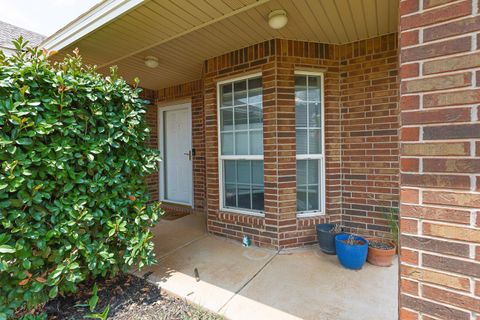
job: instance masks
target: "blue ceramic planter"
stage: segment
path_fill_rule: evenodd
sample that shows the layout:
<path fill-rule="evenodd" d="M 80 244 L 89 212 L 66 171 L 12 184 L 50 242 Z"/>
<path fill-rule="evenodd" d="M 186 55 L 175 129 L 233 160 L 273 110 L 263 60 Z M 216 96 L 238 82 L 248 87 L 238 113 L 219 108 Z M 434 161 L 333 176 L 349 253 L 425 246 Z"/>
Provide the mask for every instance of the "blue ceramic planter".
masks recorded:
<path fill-rule="evenodd" d="M 331 229 L 335 227 L 335 225 L 333 224 L 329 224 L 325 223 L 327 224 L 317 224 L 316 227 L 317 238 L 321 251 L 327 254 L 336 254 L 335 245 L 335 239 L 336 233 L 334 233 L 330 232 Z"/>
<path fill-rule="evenodd" d="M 354 236 L 355 241 L 362 241 L 364 244 L 354 245 L 350 245 L 344 242 L 348 239 L 349 235 L 347 234 L 338 234 L 335 238 L 336 252 L 341 265 L 348 269 L 358 270 L 362 268 L 366 260 L 368 252 L 368 241 L 363 238 L 358 236 Z"/>

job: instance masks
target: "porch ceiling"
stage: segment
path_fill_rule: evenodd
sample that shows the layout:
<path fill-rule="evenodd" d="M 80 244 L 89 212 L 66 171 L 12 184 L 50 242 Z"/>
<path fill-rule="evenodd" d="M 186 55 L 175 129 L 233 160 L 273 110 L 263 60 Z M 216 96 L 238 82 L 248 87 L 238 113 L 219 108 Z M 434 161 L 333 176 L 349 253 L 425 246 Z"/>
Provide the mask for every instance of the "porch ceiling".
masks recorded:
<path fill-rule="evenodd" d="M 341 44 L 391 33 L 397 31 L 398 0 L 206 0 L 149 0 L 142 3 L 131 10 L 66 47 L 61 52 L 67 52 L 78 46 L 87 63 L 97 64 L 102 72 L 112 65 L 118 65 L 120 72 L 127 80 L 139 76 L 143 87 L 156 89 L 201 78 L 202 61 L 212 57 L 276 37 L 289 39 Z M 269 27 L 267 21 L 268 13 L 276 9 L 283 9 L 287 11 L 289 22 L 283 29 L 274 30 Z M 158 57 L 160 64 L 156 69 L 147 68 L 144 64 L 144 57 L 150 55 Z"/>

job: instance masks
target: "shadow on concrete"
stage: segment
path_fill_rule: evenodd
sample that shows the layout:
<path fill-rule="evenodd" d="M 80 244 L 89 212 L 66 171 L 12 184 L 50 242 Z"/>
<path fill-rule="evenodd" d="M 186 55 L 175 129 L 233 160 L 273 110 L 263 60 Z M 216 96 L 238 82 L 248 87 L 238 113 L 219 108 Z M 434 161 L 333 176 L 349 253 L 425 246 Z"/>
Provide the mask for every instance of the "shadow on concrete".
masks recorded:
<path fill-rule="evenodd" d="M 325 255 L 315 246 L 297 249 L 277 251 L 255 247 L 245 248 L 238 242 L 206 234 L 204 216 L 196 214 L 187 216 L 173 221 L 162 221 L 155 229 L 155 240 L 158 264 L 144 269 L 136 275 L 149 274 L 148 279 L 170 293 L 223 315 L 229 319 L 335 319 L 348 320 L 377 319 L 392 320 L 397 318 L 397 281 L 398 273 L 397 262 L 390 268 L 377 267 L 367 264 L 359 272 L 343 269 L 338 262 L 336 256 Z M 198 270 L 199 282 L 196 276 L 194 269 Z"/>

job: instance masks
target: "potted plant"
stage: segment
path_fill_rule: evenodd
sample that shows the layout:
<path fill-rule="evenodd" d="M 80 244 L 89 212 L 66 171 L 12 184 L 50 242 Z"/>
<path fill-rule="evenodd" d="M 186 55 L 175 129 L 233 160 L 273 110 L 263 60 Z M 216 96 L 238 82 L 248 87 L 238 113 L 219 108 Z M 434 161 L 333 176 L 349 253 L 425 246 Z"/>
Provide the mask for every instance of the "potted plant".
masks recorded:
<path fill-rule="evenodd" d="M 392 260 L 395 255 L 396 251 L 396 246 L 394 242 L 390 240 L 379 238 L 367 238 L 368 242 L 368 252 L 367 261 L 372 264 L 378 266 L 387 267 L 392 265 Z"/>
<path fill-rule="evenodd" d="M 348 269 L 358 270 L 361 269 L 366 261 L 368 250 L 368 241 L 361 237 L 357 236 L 353 234 L 338 234 L 335 238 L 335 242 L 337 255 L 341 265 Z"/>
<path fill-rule="evenodd" d="M 367 238 L 369 246 L 368 251 L 367 261 L 373 265 L 387 267 L 392 265 L 392 261 L 397 249 L 398 239 L 398 208 L 389 208 L 385 214 L 386 219 L 388 220 L 393 240 L 386 239 L 380 238 Z"/>
<path fill-rule="evenodd" d="M 341 226 L 338 224 L 324 223 L 326 224 L 317 224 L 316 227 L 317 236 L 319 244 L 321 251 L 327 254 L 336 254 L 335 245 L 335 236 L 341 232 Z"/>

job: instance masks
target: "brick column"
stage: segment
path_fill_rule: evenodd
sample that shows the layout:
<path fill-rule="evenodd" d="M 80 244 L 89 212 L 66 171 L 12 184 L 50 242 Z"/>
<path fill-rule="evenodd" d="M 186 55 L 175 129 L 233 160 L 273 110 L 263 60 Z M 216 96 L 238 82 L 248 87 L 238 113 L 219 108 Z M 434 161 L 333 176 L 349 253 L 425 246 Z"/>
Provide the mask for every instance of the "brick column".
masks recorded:
<path fill-rule="evenodd" d="M 480 93 L 479 84 L 480 58 L 478 36 L 480 21 L 478 2 L 473 0 L 459 1 L 405 0 L 400 2 L 401 92 L 400 96 L 401 116 L 401 196 L 400 313 L 401 319 L 480 319 L 480 132 L 479 113 Z"/>

